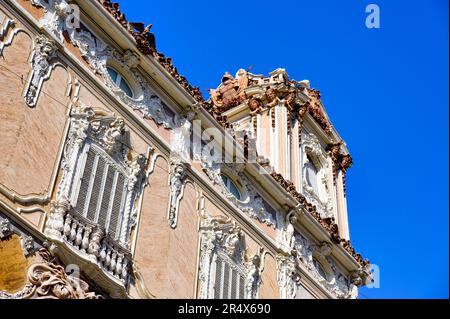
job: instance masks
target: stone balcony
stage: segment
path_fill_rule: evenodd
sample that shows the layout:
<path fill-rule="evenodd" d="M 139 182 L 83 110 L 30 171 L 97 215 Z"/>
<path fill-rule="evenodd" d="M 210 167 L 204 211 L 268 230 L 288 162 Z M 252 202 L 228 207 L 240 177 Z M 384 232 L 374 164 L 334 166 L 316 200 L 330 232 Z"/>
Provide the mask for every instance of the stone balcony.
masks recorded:
<path fill-rule="evenodd" d="M 53 204 L 52 213 L 46 225 L 45 233 L 55 245 L 55 253 L 60 257 L 63 262 L 78 266 L 81 272 L 97 282 L 96 283 L 113 297 L 124 298 L 127 296 L 127 289 L 130 278 L 130 266 L 132 258 L 131 252 L 123 243 L 119 243 L 108 235 L 103 228 L 82 216 L 73 209 L 68 202 L 64 200 Z"/>

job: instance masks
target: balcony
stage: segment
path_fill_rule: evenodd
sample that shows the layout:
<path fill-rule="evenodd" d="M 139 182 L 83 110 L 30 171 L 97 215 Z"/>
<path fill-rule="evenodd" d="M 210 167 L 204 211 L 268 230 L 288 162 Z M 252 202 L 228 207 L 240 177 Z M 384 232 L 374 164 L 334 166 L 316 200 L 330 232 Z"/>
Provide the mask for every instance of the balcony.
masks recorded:
<path fill-rule="evenodd" d="M 45 234 L 57 245 L 56 253 L 61 260 L 67 265 L 75 265 L 83 274 L 96 281 L 100 288 L 111 295 L 114 298 L 127 298 L 127 289 L 130 278 L 130 264 L 132 259 L 132 255 L 129 249 L 123 244 L 116 241 L 107 234 L 104 228 L 94 223 L 81 215 L 66 203 L 62 203 L 55 203 L 52 209 L 52 213 L 46 225 Z"/>

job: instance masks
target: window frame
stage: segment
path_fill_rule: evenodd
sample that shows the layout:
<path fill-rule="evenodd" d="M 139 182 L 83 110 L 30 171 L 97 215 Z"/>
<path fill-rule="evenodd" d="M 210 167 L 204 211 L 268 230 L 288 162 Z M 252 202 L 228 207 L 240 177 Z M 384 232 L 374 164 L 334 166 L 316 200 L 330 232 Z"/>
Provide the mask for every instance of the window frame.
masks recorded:
<path fill-rule="evenodd" d="M 235 197 L 238 201 L 242 201 L 243 197 L 241 189 L 237 186 L 234 180 L 227 175 L 223 173 L 221 173 L 221 177 L 225 187 L 226 187 L 227 191 Z M 232 186 L 236 189 L 236 190 L 239 195 L 240 196 L 235 196 L 237 195 L 233 193 L 231 185 Z M 225 180 L 226 178 L 226 182 Z"/>
<path fill-rule="evenodd" d="M 116 171 L 115 175 L 122 174 L 124 179 L 124 184 L 120 208 L 118 215 L 118 220 L 115 231 L 115 235 L 110 237 L 115 240 L 119 240 L 122 235 L 124 218 L 126 207 L 127 198 L 131 195 L 127 188 L 128 180 L 126 170 L 109 155 L 103 150 L 101 146 L 96 145 L 92 140 L 87 139 L 82 150 L 76 170 L 71 191 L 70 201 L 71 201 L 73 209 L 75 210 L 78 204 L 82 183 L 89 153 L 92 149 L 96 156 L 94 161 L 98 162 L 97 158 L 101 157 L 106 163 L 104 170 L 111 165 Z M 88 221 L 105 229 L 106 234 L 110 235 L 110 227 L 111 217 L 113 213 L 112 208 L 108 208 L 107 214 L 105 218 L 105 225 L 99 225 L 99 218 L 101 211 L 101 204 L 97 201 L 97 205 L 94 220 L 91 220 L 88 216 L 89 204 L 92 193 L 89 196 L 89 201 L 85 201 L 83 212 L 76 210 L 77 213 Z M 105 182 L 103 177 L 101 188 L 101 197 L 103 197 Z M 91 176 L 90 181 L 95 180 L 95 176 L 96 172 L 91 172 Z M 88 190 L 88 195 L 92 190 L 93 184 L 91 181 Z M 109 206 L 111 204 L 111 200 L 115 197 L 111 197 Z"/>
<path fill-rule="evenodd" d="M 134 99 L 136 95 L 135 91 L 129 80 L 120 72 L 114 67 L 110 65 L 106 65 L 106 69 L 109 77 L 114 85 L 125 93 L 126 96 L 132 99 Z M 123 89 L 122 84 L 125 84 L 126 86 L 129 90 L 131 94 L 131 95 L 125 90 Z M 115 72 L 116 74 L 116 79 L 114 79 L 111 75 L 111 71 Z"/>

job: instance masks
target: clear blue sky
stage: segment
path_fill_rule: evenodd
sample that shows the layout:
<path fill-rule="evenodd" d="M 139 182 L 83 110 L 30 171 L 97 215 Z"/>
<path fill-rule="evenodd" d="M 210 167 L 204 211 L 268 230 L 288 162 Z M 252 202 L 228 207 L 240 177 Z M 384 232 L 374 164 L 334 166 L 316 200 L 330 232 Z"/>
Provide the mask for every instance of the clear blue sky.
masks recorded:
<path fill-rule="evenodd" d="M 449 79 L 448 72 L 448 1 L 386 1 L 309 1 L 285 0 L 280 2 L 255 0 L 201 1 L 160 1 L 122 0 L 122 7 L 129 21 L 152 22 L 159 50 L 173 58 L 181 74 L 204 90 L 217 87 L 225 70 L 233 74 L 240 68 L 254 67 L 252 72 L 265 74 L 279 67 L 286 68 L 289 75 L 296 80 L 309 79 L 313 87 L 320 89 L 328 113 L 333 123 L 347 143 L 355 163 L 348 175 L 348 207 L 353 245 L 381 269 L 381 289 L 362 289 L 362 298 L 448 298 L 449 283 L 448 246 L 449 203 L 448 190 Z M 379 5 L 381 12 L 381 29 L 370 29 L 365 28 L 365 6 L 371 3 Z"/>

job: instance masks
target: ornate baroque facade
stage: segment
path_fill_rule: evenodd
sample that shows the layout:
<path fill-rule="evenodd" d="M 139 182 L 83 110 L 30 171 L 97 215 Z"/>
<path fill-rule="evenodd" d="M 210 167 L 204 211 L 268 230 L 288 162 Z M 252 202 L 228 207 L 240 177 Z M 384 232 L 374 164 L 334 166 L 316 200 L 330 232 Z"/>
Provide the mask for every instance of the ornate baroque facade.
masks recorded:
<path fill-rule="evenodd" d="M 311 88 L 308 81 L 292 81 L 284 69 L 277 69 L 266 77 L 239 70 L 235 76 L 225 73 L 218 87 L 211 91 L 208 100 L 179 73 L 169 58 L 158 52 L 151 26 L 129 22 L 116 4 L 106 0 L 83 1 L 53 0 L 5 0 L 0 3 L 0 209 L 0 299 L 42 298 L 74 299 L 123 298 L 233 298 L 251 299 L 358 298 L 358 288 L 371 282 L 370 264 L 351 246 L 347 218 L 345 177 L 352 160 L 346 146 L 326 115 L 319 91 Z"/>

